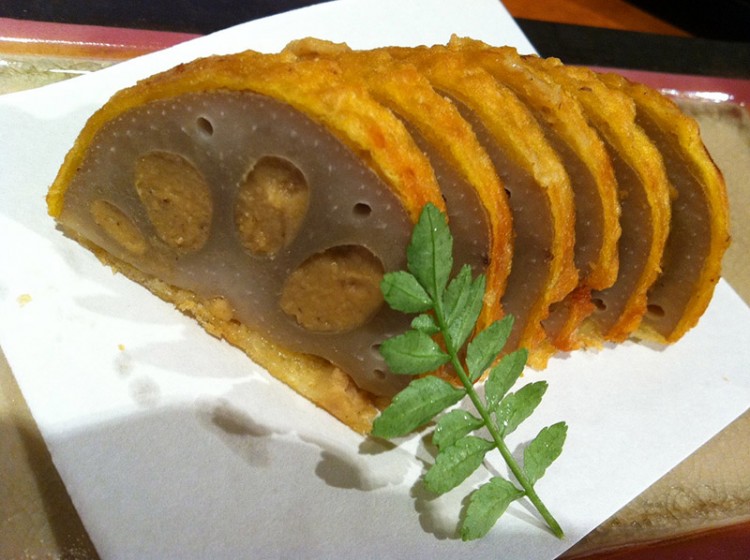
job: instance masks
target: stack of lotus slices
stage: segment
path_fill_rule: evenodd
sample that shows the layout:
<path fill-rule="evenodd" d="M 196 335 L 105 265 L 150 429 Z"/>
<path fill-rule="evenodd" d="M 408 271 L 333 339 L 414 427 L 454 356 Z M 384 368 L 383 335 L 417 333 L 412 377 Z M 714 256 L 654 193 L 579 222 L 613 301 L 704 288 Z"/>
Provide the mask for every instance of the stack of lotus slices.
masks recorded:
<path fill-rule="evenodd" d="M 96 253 L 103 261 L 198 320 L 208 332 L 239 347 L 273 375 L 357 431 L 368 432 L 373 418 L 409 380 L 390 373 L 377 349 L 382 341 L 407 329 L 411 319 L 384 305 L 379 283 L 386 272 L 403 269 L 411 231 L 424 205 L 431 202 L 447 214 L 455 245 L 455 267 L 467 265 L 488 278 L 479 328 L 511 313 L 516 321 L 506 351 L 525 346 L 535 367 L 544 367 L 553 354 L 638 337 L 672 344 L 697 322 L 708 304 L 720 275 L 721 258 L 729 243 L 727 201 L 723 179 L 703 145 L 696 123 L 659 92 L 625 80 L 456 36 L 446 45 L 361 51 L 317 39 L 297 40 L 275 55 L 246 52 L 197 60 L 144 80 L 114 95 L 85 125 L 48 193 L 48 209 L 65 233 Z"/>

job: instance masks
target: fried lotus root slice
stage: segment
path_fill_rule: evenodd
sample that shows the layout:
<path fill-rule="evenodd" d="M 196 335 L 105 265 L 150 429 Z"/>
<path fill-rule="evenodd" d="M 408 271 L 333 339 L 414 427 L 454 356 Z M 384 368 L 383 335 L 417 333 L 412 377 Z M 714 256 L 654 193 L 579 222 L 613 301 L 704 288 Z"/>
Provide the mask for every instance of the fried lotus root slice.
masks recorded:
<path fill-rule="evenodd" d="M 558 349 L 569 351 L 581 346 L 576 336 L 580 323 L 595 310 L 591 298 L 591 291 L 609 288 L 616 281 L 619 263 L 617 246 L 621 231 L 619 220 L 620 209 L 613 167 L 603 142 L 595 130 L 588 124 L 578 101 L 545 74 L 526 64 L 515 49 L 508 47 L 492 47 L 479 41 L 454 36 L 449 43 L 450 48 L 471 52 L 472 58 L 504 85 L 510 88 L 528 107 L 542 128 L 548 141 L 558 154 L 570 178 L 576 211 L 575 232 L 575 262 L 580 275 L 578 287 L 561 302 L 553 305 L 549 317 L 544 323 L 547 334 Z"/>
<path fill-rule="evenodd" d="M 552 304 L 563 300 L 577 285 L 578 276 L 574 261 L 575 216 L 572 191 L 568 176 L 557 155 L 549 144 L 534 117 L 517 97 L 474 61 L 470 55 L 443 47 L 410 49 L 387 49 L 394 57 L 407 60 L 425 74 L 437 91 L 450 98 L 473 129 L 492 160 L 507 192 L 513 220 L 514 246 L 511 271 L 502 301 L 505 312 L 513 315 L 516 321 L 507 348 L 523 346 L 530 350 L 530 363 L 541 368 L 553 351 L 542 326 Z"/>
<path fill-rule="evenodd" d="M 662 263 L 662 272 L 648 293 L 648 309 L 639 329 L 639 334 L 666 343 L 674 342 L 695 325 L 707 306 L 720 276 L 722 258 L 730 242 L 727 194 L 723 177 L 703 145 L 697 123 L 682 112 L 673 101 L 647 86 L 630 82 L 621 76 L 606 74 L 600 77 L 609 86 L 624 92 L 634 100 L 636 108 L 636 121 L 652 140 L 662 154 L 669 179 L 677 194 L 672 202 L 671 225 Z"/>
<path fill-rule="evenodd" d="M 512 261 L 513 236 L 511 212 L 502 184 L 488 155 L 477 139 L 473 130 L 450 101 L 435 91 L 430 83 L 413 65 L 393 59 L 386 51 L 354 51 L 345 45 L 314 39 L 305 39 L 289 44 L 285 51 L 301 58 L 328 58 L 337 62 L 347 80 L 357 82 L 367 89 L 377 101 L 387 107 L 404 122 L 417 143 L 428 156 L 445 199 L 450 226 L 455 239 L 454 254 L 461 256 L 455 265 L 470 264 L 475 273 L 483 272 L 487 279 L 484 306 L 477 326 L 481 329 L 502 316 L 501 297 L 504 292 Z M 487 235 L 477 234 L 485 230 Z"/>
<path fill-rule="evenodd" d="M 404 268 L 405 250 L 415 220 L 426 201 L 445 208 L 432 168 L 401 122 L 364 92 L 338 80 L 328 64 L 313 61 L 291 64 L 279 56 L 244 53 L 236 56 L 200 60 L 149 79 L 118 94 L 88 121 L 47 195 L 49 208 L 64 230 L 94 250 L 104 260 L 200 320 L 206 330 L 239 346 L 272 374 L 355 429 L 366 432 L 377 408 L 408 381 L 388 373 L 376 347 L 383 339 L 405 330 L 409 319 L 382 304 L 378 283 L 384 272 Z M 327 303 L 310 305 L 303 296 L 311 285 Z M 351 295 L 362 304 L 342 318 L 338 315 Z M 276 212 L 280 220 L 257 219 Z"/>
<path fill-rule="evenodd" d="M 671 190 L 661 154 L 644 132 L 635 122 L 636 113 L 634 101 L 624 93 L 610 89 L 591 71 L 584 68 L 565 66 L 557 59 L 544 59 L 534 56 L 524 57 L 527 64 L 546 73 L 579 101 L 589 121 L 599 133 L 607 146 L 615 171 L 621 208 L 620 218 L 622 231 L 619 243 L 619 265 L 618 278 L 612 287 L 594 292 L 593 297 L 598 309 L 591 315 L 591 324 L 596 328 L 587 330 L 584 336 L 590 343 L 598 343 L 602 338 L 615 342 L 624 340 L 637 329 L 647 309 L 647 293 L 658 277 L 670 224 L 671 202 Z"/>

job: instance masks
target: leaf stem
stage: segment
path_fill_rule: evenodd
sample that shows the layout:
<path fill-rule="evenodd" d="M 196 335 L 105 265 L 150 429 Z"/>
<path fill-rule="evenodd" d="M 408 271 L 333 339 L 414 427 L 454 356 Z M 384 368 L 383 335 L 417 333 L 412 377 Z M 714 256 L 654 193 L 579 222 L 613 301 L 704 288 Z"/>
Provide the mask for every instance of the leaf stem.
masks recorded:
<path fill-rule="evenodd" d="M 445 336 L 444 339 L 447 352 L 451 358 L 450 363 L 454 368 L 476 410 L 479 414 L 493 439 L 496 446 L 511 472 L 523 489 L 525 494 L 537 510 L 555 536 L 561 539 L 564 535 L 562 528 L 539 497 L 520 466 L 512 455 L 490 414 L 475 389 L 465 369 L 458 356 L 458 352 L 449 336 Z M 448 332 L 443 306 L 442 298 L 436 297 L 434 303 L 434 310 L 439 327 L 444 334 Z"/>

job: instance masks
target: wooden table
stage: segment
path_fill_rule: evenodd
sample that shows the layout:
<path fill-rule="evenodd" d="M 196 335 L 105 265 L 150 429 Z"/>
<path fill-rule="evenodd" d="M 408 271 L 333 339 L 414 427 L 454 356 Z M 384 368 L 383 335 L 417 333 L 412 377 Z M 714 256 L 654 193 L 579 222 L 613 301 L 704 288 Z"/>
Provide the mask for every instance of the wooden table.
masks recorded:
<path fill-rule="evenodd" d="M 622 0 L 576 0 L 548 1 L 504 0 L 504 4 L 513 17 L 520 18 L 566 24 L 584 25 L 595 27 L 677 36 L 690 36 L 687 32 L 653 16 L 646 12 Z"/>
<path fill-rule="evenodd" d="M 650 539 L 660 540 L 710 525 L 729 523 L 732 528 L 721 539 L 738 539 L 742 546 L 750 546 L 749 531 L 737 524 L 750 516 L 750 467 L 730 469 L 713 468 L 730 456 L 736 465 L 750 465 L 750 413 L 746 414 L 582 542 L 569 556 L 607 558 L 598 552 L 608 547 Z M 0 558 L 97 558 L 97 554 L 78 517 L 0 349 Z M 734 220 L 734 244 L 726 259 L 725 276 L 746 301 L 750 303 L 750 271 L 744 257 L 750 245 L 750 211 L 745 202 L 747 188 L 745 178 L 750 175 L 750 118 L 745 110 L 699 105 L 692 107 L 703 126 L 706 141 L 727 178 Z M 0 61 L 36 65 L 36 72 L 23 70 L 0 75 L 0 91 L 31 87 L 52 79 L 45 66 L 86 71 L 185 39 L 188 35 L 140 34 L 140 43 L 124 39 L 115 48 L 95 46 L 93 41 L 59 43 L 21 41 L 25 23 L 0 20 Z M 535 20 L 685 37 L 689 34 L 620 0 L 504 0 L 513 17 Z M 45 27 L 42 32 L 71 38 L 75 28 Z M 652 553 L 654 558 L 672 558 Z M 12 34 L 20 40 L 6 40 Z M 100 31 L 94 30 L 87 35 L 94 36 Z"/>

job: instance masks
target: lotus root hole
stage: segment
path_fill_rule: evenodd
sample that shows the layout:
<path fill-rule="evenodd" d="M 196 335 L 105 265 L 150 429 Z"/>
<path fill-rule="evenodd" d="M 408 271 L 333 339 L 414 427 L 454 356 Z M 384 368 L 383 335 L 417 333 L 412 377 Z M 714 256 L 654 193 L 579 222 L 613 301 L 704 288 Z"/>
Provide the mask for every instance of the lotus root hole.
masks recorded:
<path fill-rule="evenodd" d="M 142 156 L 135 163 L 135 189 L 159 238 L 174 250 L 194 251 L 202 248 L 208 239 L 213 211 L 213 203 L 209 186 L 202 174 L 185 158 L 175 153 L 156 151 Z"/>
<path fill-rule="evenodd" d="M 240 242 L 245 249 L 255 256 L 272 256 L 291 243 L 299 231 L 308 209 L 310 196 L 310 189 L 305 176 L 294 164 L 285 159 L 273 156 L 265 156 L 257 161 L 240 186 L 235 206 L 234 218 Z"/>
<path fill-rule="evenodd" d="M 350 331 L 367 323 L 384 302 L 380 288 L 384 272 L 382 262 L 367 248 L 357 245 L 347 245 L 334 247 L 308 257 L 285 281 L 280 300 L 281 309 L 300 326 L 310 331 L 334 333 Z"/>
<path fill-rule="evenodd" d="M 94 221 L 106 234 L 110 238 L 116 242 L 127 251 L 135 255 L 141 255 L 145 253 L 147 249 L 147 244 L 145 238 L 131 218 L 118 208 L 109 202 L 104 200 L 94 200 L 89 209 Z"/>
<path fill-rule="evenodd" d="M 598 298 L 592 298 L 592 303 L 593 303 L 597 310 L 602 311 L 606 310 L 607 306 L 605 302 L 602 299 Z"/>
<path fill-rule="evenodd" d="M 655 304 L 648 304 L 647 309 L 649 314 L 655 317 L 664 317 L 665 313 L 664 309 L 661 305 Z"/>
<path fill-rule="evenodd" d="M 196 119 L 196 125 L 200 133 L 207 137 L 211 137 L 214 133 L 214 127 L 212 122 L 208 118 L 201 116 Z"/>
<path fill-rule="evenodd" d="M 361 202 L 354 205 L 353 210 L 353 214 L 358 217 L 362 217 L 364 218 L 369 216 L 372 212 L 372 207 L 366 203 Z"/>

